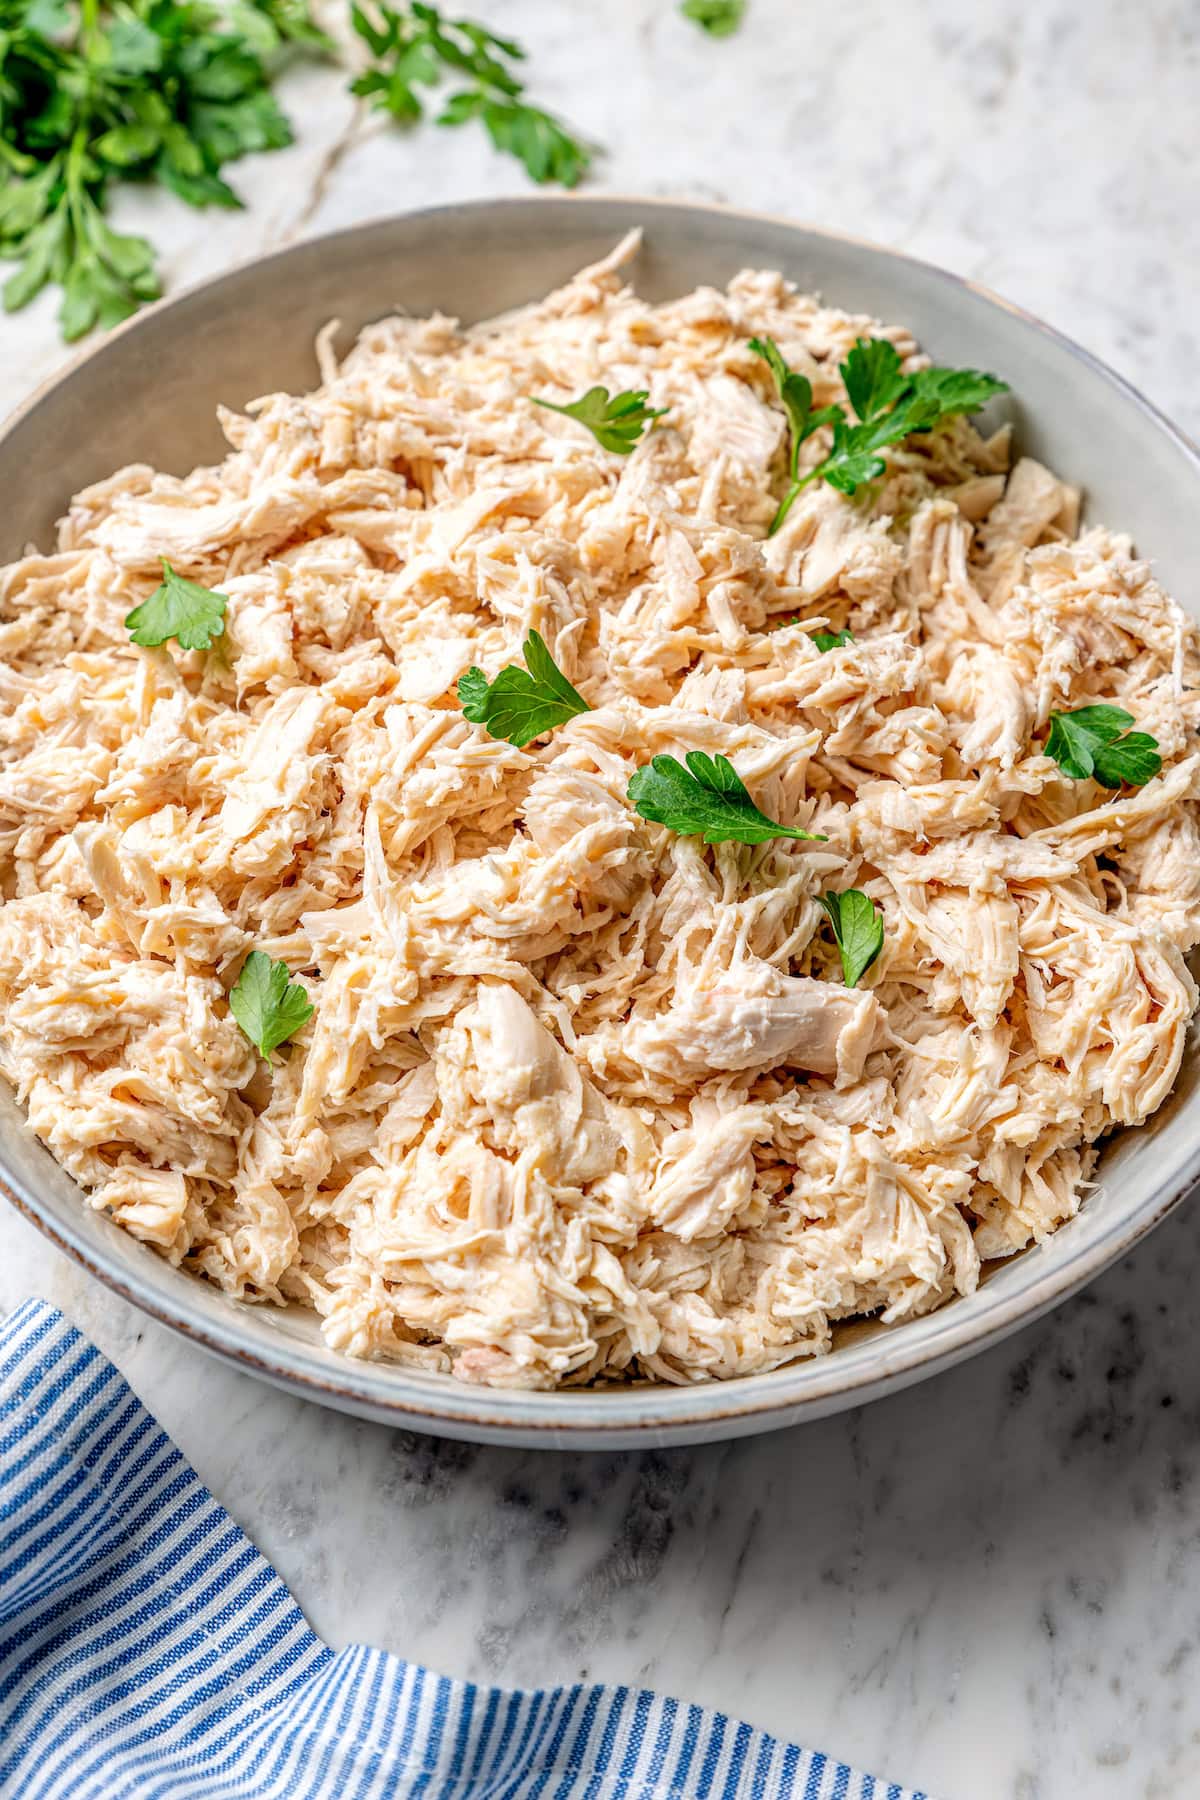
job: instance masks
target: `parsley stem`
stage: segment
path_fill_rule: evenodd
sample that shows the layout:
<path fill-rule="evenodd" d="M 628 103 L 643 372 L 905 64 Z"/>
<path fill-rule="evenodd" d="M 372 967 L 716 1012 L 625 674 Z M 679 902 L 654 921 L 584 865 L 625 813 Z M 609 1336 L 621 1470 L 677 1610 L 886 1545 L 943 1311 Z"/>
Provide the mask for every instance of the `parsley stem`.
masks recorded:
<path fill-rule="evenodd" d="M 87 149 L 88 133 L 86 125 L 80 124 L 76 129 L 68 149 L 65 172 L 65 196 L 68 213 L 77 243 L 82 244 L 87 236 L 83 208 L 86 192 L 83 174 L 83 166 Z"/>
<path fill-rule="evenodd" d="M 80 13 L 80 42 L 85 52 L 93 48 L 99 24 L 99 0 L 81 0 Z"/>
<path fill-rule="evenodd" d="M 819 464 L 805 476 L 794 481 L 779 506 L 768 529 L 767 536 L 772 537 L 781 528 L 800 493 L 819 476 L 823 464 Z"/>

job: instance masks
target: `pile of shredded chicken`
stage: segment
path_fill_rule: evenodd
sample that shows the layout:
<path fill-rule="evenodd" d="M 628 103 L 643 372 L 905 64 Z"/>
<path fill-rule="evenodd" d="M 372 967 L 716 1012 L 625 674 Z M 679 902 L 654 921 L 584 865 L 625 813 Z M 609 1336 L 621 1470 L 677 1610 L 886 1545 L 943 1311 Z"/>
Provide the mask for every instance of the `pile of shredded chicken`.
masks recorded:
<path fill-rule="evenodd" d="M 834 1321 L 871 1313 L 898 1322 L 974 1289 L 981 1265 L 1052 1233 L 1080 1206 L 1102 1134 L 1150 1116 L 1172 1088 L 1196 994 L 1183 955 L 1200 937 L 1197 644 L 1192 626 L 1119 535 L 1078 526 L 1078 492 L 964 418 L 888 452 L 888 475 L 852 499 L 815 482 L 768 539 L 784 476 L 784 417 L 750 336 L 771 334 L 823 404 L 843 397 L 837 363 L 864 332 L 918 355 L 905 331 L 830 309 L 761 271 L 656 307 L 621 284 L 626 247 L 535 307 L 465 332 L 445 317 L 374 324 L 340 366 L 323 337 L 320 388 L 222 415 L 231 454 L 183 479 L 135 466 L 77 496 L 51 555 L 30 554 L 1 573 L 0 1060 L 37 1133 L 99 1208 L 172 1260 L 243 1299 L 315 1307 L 330 1346 L 498 1385 L 733 1378 L 828 1349 Z M 636 816 L 626 784 L 653 754 L 725 754 L 768 816 L 827 837 L 712 848 Z M 520 750 L 464 720 L 454 686 L 467 667 L 515 664 L 533 627 L 594 709 Z M 1114 702 L 1159 740 L 1163 772 L 1135 791 L 1068 779 L 1042 751 L 1051 711 Z M 122 621 L 160 580 L 160 558 L 229 598 L 226 633 L 208 653 L 135 648 Z M 292 1045 L 262 1062 L 231 1016 L 226 996 L 250 947 L 288 961 L 316 1008 Z M 667 414 L 626 459 L 527 397 L 572 398 L 593 384 L 646 390 Z M 817 895 L 853 885 L 882 908 L 885 948 L 859 987 L 847 989 Z M 848 627 L 854 641 L 822 654 L 810 633 Z"/>

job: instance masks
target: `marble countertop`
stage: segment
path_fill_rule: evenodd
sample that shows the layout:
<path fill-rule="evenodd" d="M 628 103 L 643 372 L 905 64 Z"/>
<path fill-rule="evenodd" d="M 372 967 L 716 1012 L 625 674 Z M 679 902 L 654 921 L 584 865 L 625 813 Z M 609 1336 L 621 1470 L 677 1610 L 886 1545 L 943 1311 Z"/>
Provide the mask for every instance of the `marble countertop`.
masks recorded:
<path fill-rule="evenodd" d="M 1137 1253 L 1049 1319 L 965 1367 L 869 1409 L 768 1438 L 692 1451 L 582 1456 L 485 1449 L 394 1433 L 324 1412 L 218 1367 L 99 1288 L 11 1213 L 0 1213 L 0 1310 L 35 1292 L 48 1296 L 113 1356 L 219 1497 L 281 1570 L 317 1629 L 333 1644 L 362 1639 L 459 1675 L 524 1684 L 591 1678 L 641 1682 L 725 1709 L 952 1800 L 1156 1800 L 1200 1792 L 1200 1209 L 1181 1208 Z M 1127 374 L 1184 426 L 1200 433 L 1200 215 L 1186 170 L 1200 155 L 1200 16 L 1183 0 L 977 0 L 861 0 L 851 9 L 754 0 L 741 36 L 714 44 L 677 18 L 673 0 L 473 0 L 473 11 L 528 42 L 533 87 L 607 148 L 594 188 L 732 201 L 847 230 L 949 265 L 1044 315 Z M 294 238 L 422 202 L 522 191 L 524 177 L 467 130 L 404 135 L 360 118 L 330 70 L 300 69 L 286 79 L 297 145 L 238 167 L 244 214 L 193 214 L 165 196 L 127 196 L 117 221 L 160 242 L 171 289 Z M 65 359 L 49 295 L 0 327 L 0 411 Z"/>

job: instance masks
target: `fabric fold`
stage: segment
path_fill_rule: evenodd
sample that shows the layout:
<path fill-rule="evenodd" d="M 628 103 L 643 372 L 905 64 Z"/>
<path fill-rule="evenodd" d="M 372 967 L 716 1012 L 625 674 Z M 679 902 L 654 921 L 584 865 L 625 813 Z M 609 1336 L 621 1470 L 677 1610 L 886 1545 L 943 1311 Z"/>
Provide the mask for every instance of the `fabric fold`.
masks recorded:
<path fill-rule="evenodd" d="M 33 1300 L 0 1324 L 0 1796 L 14 1800 L 636 1800 L 926 1800 L 717 1713 L 626 1687 L 578 1686 L 526 1692 L 476 1687 L 358 1644 L 336 1652 L 317 1639 L 276 1571 L 225 1513 L 112 1365 L 52 1307 Z"/>

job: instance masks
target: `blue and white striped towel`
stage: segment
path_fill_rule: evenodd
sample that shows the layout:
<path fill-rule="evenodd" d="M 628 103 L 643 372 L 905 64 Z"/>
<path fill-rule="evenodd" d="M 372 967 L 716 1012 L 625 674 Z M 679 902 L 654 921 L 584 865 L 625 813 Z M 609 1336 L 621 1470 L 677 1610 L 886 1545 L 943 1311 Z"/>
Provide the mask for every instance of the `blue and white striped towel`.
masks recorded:
<path fill-rule="evenodd" d="M 52 1308 L 31 1301 L 0 1325 L 0 1795 L 5 1800 L 508 1800 L 916 1800 L 924 1798 L 694 1706 L 617 1686 L 519 1692 L 473 1687 L 359 1645 L 335 1653 L 315 1637 L 280 1578 L 218 1505 L 111 1364 Z"/>

